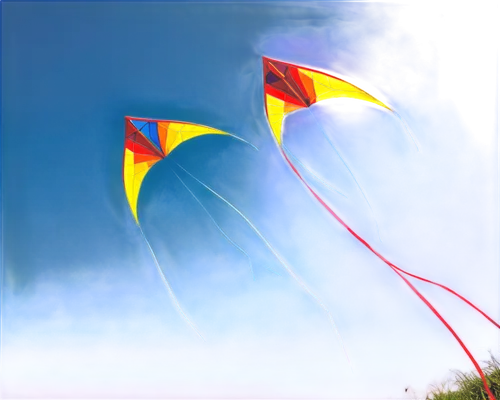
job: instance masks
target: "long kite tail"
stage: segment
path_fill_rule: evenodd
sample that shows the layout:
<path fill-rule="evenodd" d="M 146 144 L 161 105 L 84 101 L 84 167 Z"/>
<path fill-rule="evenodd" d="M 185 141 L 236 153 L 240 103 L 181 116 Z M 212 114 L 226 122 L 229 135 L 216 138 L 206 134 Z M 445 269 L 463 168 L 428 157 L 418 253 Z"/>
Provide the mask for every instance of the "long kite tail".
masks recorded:
<path fill-rule="evenodd" d="M 362 238 L 347 225 L 326 203 L 307 183 L 289 159 L 284 151 L 281 152 L 293 171 L 311 193 L 336 220 L 343 226 L 357 239 L 374 254 L 394 271 L 431 310 L 446 327 L 450 331 L 472 362 L 479 374 L 490 399 L 491 400 L 495 399 L 489 388 L 485 377 L 479 365 L 463 342 L 457 334 L 447 322 L 425 297 L 402 275 L 404 274 L 437 285 L 454 294 L 485 316 L 497 326 L 500 326 L 470 302 L 447 287 L 406 272 L 393 264 L 375 250 Z"/>
<path fill-rule="evenodd" d="M 406 275 L 425 282 L 439 287 L 454 295 L 474 309 L 482 315 L 493 324 L 500 329 L 500 324 L 498 323 L 466 298 L 450 288 L 442 284 L 422 277 L 404 270 L 393 264 L 392 267 Z M 400 115 L 394 110 L 391 112 L 399 119 L 408 135 L 410 137 L 418 152 L 420 150 L 417 142 L 408 125 Z M 371 210 L 373 211 L 367 198 L 351 171 L 323 130 L 322 131 L 323 134 L 333 148 L 335 150 L 355 181 L 362 194 Z M 291 157 L 295 158 L 284 145 L 283 144 L 284 153 L 288 153 Z M 351 229 L 342 223 L 351 233 L 359 239 L 358 235 L 351 231 Z M 322 128 L 318 120 L 311 111 L 311 113 L 315 119 L 317 124 Z M 368 244 L 361 240 L 365 245 Z M 377 227 L 378 230 L 378 225 L 376 221 Z M 370 250 L 374 250 L 370 248 Z"/>
<path fill-rule="evenodd" d="M 214 190 L 194 176 L 180 165 L 176 164 L 184 172 L 227 205 L 240 216 L 265 244 L 266 246 L 290 275 L 303 289 L 306 292 L 311 296 L 327 315 L 334 332 L 338 338 L 347 360 L 350 366 L 352 366 L 346 347 L 338 329 L 330 312 L 324 303 L 312 291 L 299 276 L 295 274 L 291 268 L 287 264 L 257 228 L 245 215 L 230 202 Z"/>
<path fill-rule="evenodd" d="M 192 196 L 197 202 L 209 217 L 213 223 L 225 239 L 245 256 L 248 260 L 252 277 L 255 281 L 255 277 L 253 269 L 252 261 L 249 255 L 237 244 L 229 237 L 216 221 L 207 209 L 193 192 L 189 188 L 185 183 L 178 175 L 175 171 L 171 170 L 185 188 Z"/>
<path fill-rule="evenodd" d="M 199 337 L 203 340 L 206 340 L 195 324 L 191 321 L 182 308 L 169 283 L 160 266 L 157 258 L 150 244 L 143 231 L 141 226 L 139 225 L 140 232 L 146 243 L 153 258 L 156 267 L 161 277 L 163 282 L 166 287 L 171 300 L 175 307 L 177 311 L 182 318 Z"/>
<path fill-rule="evenodd" d="M 431 310 L 453 335 L 464 351 L 472 362 L 480 376 L 486 391 L 490 400 L 496 400 L 488 385 L 488 383 L 484 374 L 478 363 L 455 331 L 425 297 L 396 269 L 392 268 L 393 270 L 411 289 L 427 306 Z"/>
<path fill-rule="evenodd" d="M 396 266 L 396 265 L 392 264 L 392 267 L 398 271 L 406 275 L 416 279 L 439 287 L 445 290 L 454 295 L 474 309 L 482 315 L 494 325 L 500 329 L 500 324 L 498 323 L 483 311 L 476 306 L 470 301 L 463 296 L 458 293 L 450 288 L 442 284 L 436 282 L 408 272 Z"/>
<path fill-rule="evenodd" d="M 482 315 L 498 328 L 500 329 L 500 324 L 475 305 L 470 301 L 452 289 L 444 285 L 409 272 L 391 263 L 375 250 L 362 238 L 347 225 L 324 201 L 306 182 L 287 156 L 286 152 L 282 152 L 286 160 L 294 172 L 313 195 L 335 218 L 343 226 L 357 239 L 362 243 L 374 254 L 391 267 L 408 276 L 439 287 L 454 295 L 474 309 Z"/>

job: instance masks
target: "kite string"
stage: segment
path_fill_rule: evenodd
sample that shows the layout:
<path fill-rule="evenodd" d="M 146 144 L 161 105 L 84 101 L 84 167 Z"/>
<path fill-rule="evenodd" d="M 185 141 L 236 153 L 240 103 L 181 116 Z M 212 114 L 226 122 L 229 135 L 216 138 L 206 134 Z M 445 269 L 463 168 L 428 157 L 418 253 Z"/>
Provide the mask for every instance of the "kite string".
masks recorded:
<path fill-rule="evenodd" d="M 354 174 L 334 144 L 328 136 L 324 130 L 322 126 L 313 112 L 309 106 L 308 109 L 313 118 L 320 129 L 324 137 L 335 152 L 348 172 L 351 176 L 359 190 L 369 208 L 376 227 L 377 235 L 381 241 L 380 235 L 379 226 L 372 207 L 370 202 L 367 196 L 356 178 Z"/>
<path fill-rule="evenodd" d="M 251 259 L 249 255 L 237 244 L 229 237 L 216 221 L 210 213 L 193 192 L 189 188 L 176 172 L 172 170 L 174 174 L 179 180 L 185 188 L 192 196 L 207 214 L 213 223 L 226 240 L 237 249 L 244 254 L 247 259 L 249 263 L 250 269 L 252 275 L 252 279 L 255 280 L 255 276 Z"/>
<path fill-rule="evenodd" d="M 452 334 L 472 362 L 479 374 L 483 382 L 485 389 L 489 396 L 490 400 L 496 400 L 489 388 L 485 377 L 479 365 L 468 349 L 453 329 L 433 306 L 401 273 L 398 267 L 397 267 L 376 251 L 363 239 L 358 235 L 333 211 L 314 190 L 310 187 L 297 170 L 286 155 L 285 152 L 282 152 L 286 160 L 294 172 L 313 195 L 341 225 L 345 227 L 349 232 L 374 254 L 391 268 L 412 290 L 431 310 Z"/>
<path fill-rule="evenodd" d="M 337 193 L 345 198 L 347 198 L 347 196 L 343 193 L 338 190 L 320 177 L 316 174 L 309 168 L 304 165 L 283 143 L 282 145 L 283 149 L 287 152 L 289 156 L 293 158 L 300 166 L 310 174 L 324 186 L 328 189 Z"/>
<path fill-rule="evenodd" d="M 395 116 L 399 119 L 405 131 L 412 140 L 418 152 L 419 151 L 420 151 L 418 144 L 413 134 L 411 129 L 406 122 L 395 110 L 391 109 L 391 110 Z"/>
<path fill-rule="evenodd" d="M 231 203 L 207 185 L 201 181 L 180 165 L 176 163 L 176 165 L 193 179 L 235 211 L 240 217 L 242 217 L 245 221 L 257 235 L 266 245 L 271 252 L 290 275 L 316 302 L 324 311 L 327 315 L 334 332 L 338 338 L 346 358 L 352 371 L 352 366 L 349 355 L 341 335 L 330 312 L 326 306 L 309 288 L 298 275 L 296 275 L 293 271 L 276 251 L 252 222 L 239 210 Z"/>
<path fill-rule="evenodd" d="M 256 151 L 260 151 L 259 150 L 256 146 L 244 139 L 236 135 L 229 133 L 225 133 L 229 136 L 250 146 L 256 150 Z"/>
<path fill-rule="evenodd" d="M 280 273 L 275 271 L 274 269 L 270 268 L 266 265 L 263 265 L 263 267 L 269 271 L 270 272 L 271 272 L 275 275 L 281 276 L 281 274 Z"/>
<path fill-rule="evenodd" d="M 174 303 L 174 305 L 178 312 L 184 320 L 202 340 L 206 340 L 194 323 L 188 317 L 183 310 L 170 285 L 159 264 L 158 260 L 153 250 L 140 225 L 138 225 L 140 232 L 146 243 L 153 258 L 156 267 L 161 277 L 163 282 L 167 289 L 172 302 Z"/>

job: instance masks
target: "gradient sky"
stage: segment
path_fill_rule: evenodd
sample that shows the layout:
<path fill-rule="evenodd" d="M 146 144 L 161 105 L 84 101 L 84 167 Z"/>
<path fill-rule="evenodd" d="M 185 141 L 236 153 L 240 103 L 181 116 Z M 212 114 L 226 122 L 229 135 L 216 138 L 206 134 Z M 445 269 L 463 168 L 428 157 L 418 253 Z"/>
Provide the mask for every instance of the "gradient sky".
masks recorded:
<path fill-rule="evenodd" d="M 2 5 L 2 188 L 3 214 L 2 395 L 6 398 L 114 398 L 217 397 L 294 398 L 403 398 L 447 377 L 450 369 L 470 370 L 473 366 L 444 327 L 392 272 L 346 232 L 311 198 L 280 156 L 264 116 L 261 68 L 262 55 L 337 73 L 395 107 L 411 127 L 420 147 L 418 152 L 397 117 L 360 102 L 345 100 L 324 102 L 286 117 L 286 144 L 298 158 L 343 195 L 307 178 L 348 223 L 387 257 L 401 267 L 453 287 L 496 318 L 498 314 L 498 171 L 495 98 L 494 20 L 480 11 L 362 3 L 287 4 L 91 3 L 7 3 Z M 202 343 L 176 313 L 128 207 L 121 178 L 125 115 L 194 122 L 234 133 L 258 147 L 259 151 L 227 136 L 202 137 L 184 144 L 150 171 L 142 187 L 138 209 L 140 222 L 182 306 L 208 339 Z M 418 287 L 443 312 L 479 360 L 488 359 L 488 351 L 498 352 L 498 332 L 451 296 L 419 283 Z M 177 162 L 240 209 L 329 308 L 350 355 L 350 365 L 322 309 L 287 273 L 242 218 L 176 167 Z M 252 263 L 223 237 L 202 208 L 171 171 L 176 171 L 228 235 L 249 254 Z M 329 136 L 366 193 L 371 209 L 323 134 Z M 476 29 L 466 34 L 460 29 L 465 16 Z"/>

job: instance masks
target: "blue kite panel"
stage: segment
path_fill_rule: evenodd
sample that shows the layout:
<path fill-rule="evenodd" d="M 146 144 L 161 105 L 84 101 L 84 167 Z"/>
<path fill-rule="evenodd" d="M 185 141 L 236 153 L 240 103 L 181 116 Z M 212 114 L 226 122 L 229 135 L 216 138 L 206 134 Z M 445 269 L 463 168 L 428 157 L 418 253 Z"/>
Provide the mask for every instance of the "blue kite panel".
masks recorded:
<path fill-rule="evenodd" d="M 141 120 L 137 120 L 131 119 L 132 124 L 138 129 L 136 130 L 141 130 L 146 124 L 147 126 L 147 122 Z"/>
<path fill-rule="evenodd" d="M 161 145 L 159 140 L 158 131 L 158 127 L 156 122 L 153 122 L 149 123 L 149 137 L 152 142 L 161 150 Z"/>

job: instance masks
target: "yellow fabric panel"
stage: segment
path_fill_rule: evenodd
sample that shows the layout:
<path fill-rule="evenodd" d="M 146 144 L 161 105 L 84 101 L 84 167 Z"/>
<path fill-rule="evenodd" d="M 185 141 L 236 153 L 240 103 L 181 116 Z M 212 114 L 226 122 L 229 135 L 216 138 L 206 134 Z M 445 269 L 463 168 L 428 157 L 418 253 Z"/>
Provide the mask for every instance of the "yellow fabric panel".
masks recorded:
<path fill-rule="evenodd" d="M 186 141 L 195 137 L 208 134 L 217 134 L 226 135 L 227 133 L 216 129 L 197 125 L 191 125 L 187 124 L 181 132 L 183 141 Z"/>
<path fill-rule="evenodd" d="M 146 162 L 143 162 L 135 164 L 134 171 L 134 175 L 136 175 L 142 173 L 143 171 L 147 171 L 149 168 L 148 163 Z"/>
<path fill-rule="evenodd" d="M 178 137 L 180 138 L 178 131 L 178 129 L 172 128 L 171 129 L 170 125 L 167 134 L 166 146 L 169 153 L 170 152 L 172 151 L 172 144 L 176 142 Z M 172 125 L 174 124 L 169 124 Z"/>
<path fill-rule="evenodd" d="M 283 134 L 283 122 L 286 115 L 294 111 L 301 109 L 303 107 L 296 106 L 292 104 L 285 104 L 285 102 L 269 94 L 266 94 L 266 98 L 267 116 L 269 120 L 269 124 L 273 133 L 274 137 L 278 143 L 279 146 L 281 146 Z"/>
<path fill-rule="evenodd" d="M 344 81 L 334 78 L 322 73 L 299 69 L 299 72 L 309 77 L 313 80 L 315 93 L 316 93 L 316 101 L 319 101 L 334 98 L 344 97 L 362 100 L 374 103 L 390 110 L 392 109 L 386 105 L 367 93 L 353 85 Z"/>
<path fill-rule="evenodd" d="M 138 224 L 137 205 L 140 188 L 143 180 L 151 167 L 161 159 L 134 164 L 134 153 L 128 149 L 125 148 L 123 177 L 126 194 L 129 205 L 136 221 Z"/>
<path fill-rule="evenodd" d="M 167 138 L 167 146 L 170 152 L 174 150 L 178 146 L 182 143 L 195 137 L 210 134 L 214 134 L 227 135 L 227 133 L 217 129 L 200 125 L 185 123 L 180 124 L 178 123 L 171 123 L 170 125 L 168 134 L 171 138 L 169 141 Z"/>
<path fill-rule="evenodd" d="M 169 152 L 172 152 L 178 145 L 182 143 L 182 137 L 180 132 L 176 132 L 175 135 L 175 137 L 173 141 L 169 146 Z"/>
<path fill-rule="evenodd" d="M 360 89 L 364 91 L 374 98 L 379 103 L 384 105 L 384 107 L 379 107 L 389 111 L 394 112 L 394 110 L 387 103 L 384 98 L 384 96 L 378 96 L 372 93 L 366 88 L 362 87 L 359 83 L 359 81 L 351 80 L 349 78 L 349 83 Z M 378 106 L 373 106 L 376 107 Z"/>
<path fill-rule="evenodd" d="M 127 148 L 125 148 L 124 163 L 124 165 L 134 165 L 134 153 L 130 150 Z"/>
<path fill-rule="evenodd" d="M 282 141 L 281 132 L 282 128 L 282 124 L 284 117 L 284 107 L 285 103 L 284 101 L 273 96 L 266 93 L 266 100 L 267 112 L 270 126 L 277 141 L 280 146 Z"/>
<path fill-rule="evenodd" d="M 132 183 L 132 196 L 131 200 L 132 214 L 134 214 L 135 221 L 139 224 L 139 218 L 137 214 L 137 202 L 139 199 L 139 192 L 141 189 L 142 182 L 151 167 L 149 167 L 137 173 L 134 176 Z"/>
<path fill-rule="evenodd" d="M 128 202 L 135 219 L 138 224 L 136 206 L 137 208 L 137 204 L 138 190 L 135 190 L 135 182 L 136 180 L 134 158 L 134 153 L 128 149 L 125 149 L 124 162 L 124 167 L 123 176 L 125 189 Z"/>

